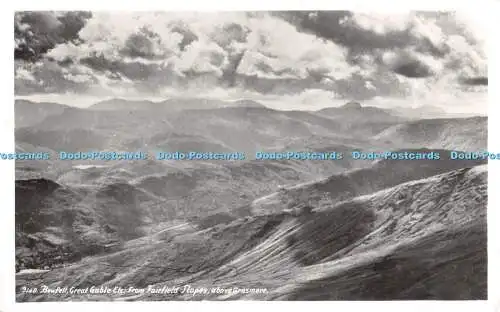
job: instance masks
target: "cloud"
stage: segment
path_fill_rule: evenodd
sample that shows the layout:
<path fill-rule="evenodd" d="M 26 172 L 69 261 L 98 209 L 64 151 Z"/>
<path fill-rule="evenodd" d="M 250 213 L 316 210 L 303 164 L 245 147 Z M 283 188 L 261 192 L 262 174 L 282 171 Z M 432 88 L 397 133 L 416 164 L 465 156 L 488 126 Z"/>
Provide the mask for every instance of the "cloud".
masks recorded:
<path fill-rule="evenodd" d="M 20 59 L 28 61 L 35 61 L 39 59 L 50 50 L 59 44 L 67 42 L 78 42 L 79 38 L 78 33 L 85 25 L 86 21 L 93 16 L 90 12 L 16 12 L 14 25 L 15 43 L 15 50 L 14 48 L 15 59 Z"/>
<path fill-rule="evenodd" d="M 427 57 L 413 53 L 401 52 L 395 56 L 392 60 L 386 60 L 386 65 L 389 65 L 390 69 L 395 73 L 409 78 L 424 78 L 432 76 L 436 74 L 441 70 L 439 62 L 432 62 L 432 57 Z"/>
<path fill-rule="evenodd" d="M 475 86 L 487 86 L 488 84 L 488 77 L 475 77 L 473 78 L 465 78 L 461 80 L 462 83 L 466 85 Z"/>
<path fill-rule="evenodd" d="M 393 97 L 424 96 L 441 92 L 474 92 L 462 86 L 488 85 L 476 77 L 487 77 L 487 60 L 484 50 L 484 38 L 474 29 L 469 29 L 465 18 L 460 14 L 441 12 L 411 12 L 404 14 L 366 14 L 343 11 L 289 11 L 285 12 L 122 12 L 118 13 L 98 12 L 21 12 L 16 14 L 16 93 L 90 93 L 116 95 L 122 92 L 142 94 L 162 94 L 171 88 L 198 94 L 212 90 L 236 90 L 266 95 L 293 95 L 302 96 L 312 90 L 338 98 L 361 100 L 377 97 Z"/>
<path fill-rule="evenodd" d="M 305 12 L 276 12 L 275 15 L 288 21 L 300 31 L 308 32 L 346 47 L 350 63 L 362 66 L 366 64 L 364 56 L 368 55 L 374 57 L 369 59 L 375 67 L 386 66 L 395 73 L 411 78 L 422 78 L 444 74 L 446 70 L 457 70 L 466 71 L 470 75 L 478 74 L 486 68 L 486 59 L 483 47 L 466 28 L 463 20 L 457 19 L 455 13 L 435 12 L 413 12 L 402 14 L 368 14 L 339 11 Z M 388 53 L 393 54 L 389 64 L 386 57 Z"/>

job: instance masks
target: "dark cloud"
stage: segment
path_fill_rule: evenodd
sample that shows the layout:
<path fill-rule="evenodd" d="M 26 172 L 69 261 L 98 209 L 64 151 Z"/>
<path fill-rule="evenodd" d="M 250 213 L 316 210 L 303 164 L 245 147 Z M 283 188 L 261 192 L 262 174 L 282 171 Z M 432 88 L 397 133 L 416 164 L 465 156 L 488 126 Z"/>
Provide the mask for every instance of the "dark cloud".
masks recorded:
<path fill-rule="evenodd" d="M 152 44 L 151 39 L 143 35 L 137 34 L 131 34 L 125 43 L 125 47 L 123 48 L 122 53 L 127 56 L 134 57 L 152 58 L 155 57 L 153 42 Z"/>
<path fill-rule="evenodd" d="M 61 42 L 66 42 L 75 40 L 79 40 L 78 32 L 84 27 L 88 19 L 92 18 L 92 13 L 83 11 L 72 11 L 70 12 L 65 12 L 61 15 L 57 17 L 61 24 L 58 30 L 57 30 L 59 34 L 63 41 Z"/>
<path fill-rule="evenodd" d="M 242 61 L 246 52 L 245 50 L 243 51 L 230 56 L 229 59 L 228 65 L 223 69 L 223 73 L 220 81 L 222 86 L 230 87 L 234 87 L 236 84 L 237 70 Z"/>
<path fill-rule="evenodd" d="M 348 34 L 345 32 L 345 28 L 340 25 L 345 18 L 352 16 L 352 12 L 346 11 L 274 11 L 272 14 L 285 20 L 298 28 L 299 31 L 303 31 L 311 33 L 319 37 L 334 41 L 341 44 L 346 45 L 357 38 L 349 38 L 353 34 Z"/>
<path fill-rule="evenodd" d="M 130 35 L 125 42 L 125 44 L 121 51 L 122 55 L 134 58 L 139 57 L 147 59 L 159 59 L 167 57 L 164 51 L 158 50 L 157 47 L 161 45 L 161 37 L 155 32 L 148 27 L 141 27 L 138 32 Z"/>
<path fill-rule="evenodd" d="M 99 71 L 106 71 L 117 72 L 118 70 L 118 64 L 119 63 L 108 60 L 103 54 L 98 54 L 97 52 L 93 52 L 90 56 L 85 57 L 80 60 L 80 63 L 93 69 Z"/>
<path fill-rule="evenodd" d="M 390 50 L 399 50 L 403 51 L 408 48 L 412 48 L 416 52 L 429 55 L 440 58 L 444 57 L 451 49 L 445 45 L 436 46 L 427 36 L 417 36 L 418 32 L 414 32 L 414 26 L 410 23 L 401 29 L 388 29 L 383 32 L 377 32 L 374 30 L 362 28 L 353 18 L 353 13 L 348 11 L 287 11 L 273 13 L 279 17 L 284 19 L 294 25 L 298 31 L 306 32 L 341 45 L 348 49 L 347 59 L 354 64 L 358 64 L 359 56 L 368 54 L 373 55 Z M 425 77 L 431 74 L 426 68 L 417 62 L 414 61 L 407 64 L 402 64 L 394 68 L 397 73 L 409 77 Z"/>
<path fill-rule="evenodd" d="M 74 62 L 71 58 L 67 57 L 65 58 L 64 58 L 61 60 L 56 62 L 60 65 L 58 66 L 64 67 L 68 67 L 74 64 Z"/>
<path fill-rule="evenodd" d="M 230 49 L 229 45 L 233 42 L 237 42 L 242 43 L 246 42 L 248 34 L 251 32 L 248 28 L 236 23 L 227 23 L 222 26 L 217 28 L 211 35 L 213 41 L 215 42 L 221 47 L 225 49 Z"/>
<path fill-rule="evenodd" d="M 155 63 L 147 63 L 136 61 L 126 62 L 119 60 L 110 60 L 101 54 L 93 54 L 93 55 L 80 59 L 81 64 L 89 67 L 97 71 L 105 73 L 110 73 L 112 78 L 120 79 L 120 77 L 124 77 L 133 81 L 146 80 L 153 76 L 160 74 L 162 70 L 160 65 Z"/>
<path fill-rule="evenodd" d="M 286 20 L 297 27 L 299 31 L 308 32 L 320 37 L 334 42 L 349 48 L 352 53 L 360 53 L 378 49 L 387 49 L 402 48 L 410 45 L 410 29 L 406 29 L 402 31 L 390 31 L 384 34 L 379 34 L 374 31 L 361 28 L 350 20 L 354 13 L 347 11 L 287 11 L 285 12 L 275 12 L 276 15 Z"/>
<path fill-rule="evenodd" d="M 14 51 L 15 59 L 20 59 L 33 62 L 39 59 L 58 44 L 66 42 L 73 42 L 77 43 L 81 40 L 78 35 L 79 31 L 84 27 L 87 20 L 93 16 L 90 12 L 82 12 L 78 11 L 68 12 L 16 12 L 14 30 L 16 44 Z"/>
<path fill-rule="evenodd" d="M 186 47 L 190 45 L 194 41 L 198 40 L 198 36 L 192 31 L 188 28 L 188 26 L 183 24 L 182 22 L 178 22 L 177 25 L 176 25 L 172 27 L 172 31 L 173 33 L 177 33 L 183 36 L 182 40 L 179 44 L 179 48 L 181 51 L 185 51 Z"/>
<path fill-rule="evenodd" d="M 330 72 L 328 69 L 307 69 L 308 75 L 312 79 L 316 82 L 320 82 L 324 80 L 325 79 L 331 79 Z"/>
<path fill-rule="evenodd" d="M 464 78 L 460 79 L 460 82 L 465 85 L 470 86 L 487 86 L 488 84 L 488 77 L 474 77 L 472 78 Z"/>
<path fill-rule="evenodd" d="M 399 64 L 392 69 L 396 73 L 409 78 L 425 78 L 430 76 L 433 74 L 430 68 L 421 62 L 417 60 L 415 60 L 405 63 Z"/>
<path fill-rule="evenodd" d="M 64 73 L 57 63 L 49 61 L 44 59 L 35 64 L 29 64 L 28 71 L 32 75 L 32 79 L 28 79 L 16 80 L 15 89 L 16 94 L 23 94 L 36 92 L 57 93 L 61 90 L 70 91 L 80 93 L 87 91 L 89 87 L 94 85 L 99 82 L 92 76 L 85 76 L 85 79 L 74 79 L 80 73 L 70 70 Z M 17 67 L 26 65 L 18 63 L 21 61 L 16 61 L 15 67 L 18 71 Z"/>
<path fill-rule="evenodd" d="M 255 64 L 255 67 L 261 72 L 267 74 L 271 74 L 277 77 L 279 77 L 285 75 L 294 75 L 294 70 L 291 68 L 284 68 L 279 70 L 275 70 L 268 64 L 264 62 L 259 62 Z M 321 72 L 323 71 L 317 70 L 314 71 L 317 72 Z M 313 70 L 312 72 L 311 70 L 311 76 L 312 74 Z"/>
<path fill-rule="evenodd" d="M 473 78 L 465 78 L 461 79 L 461 83 L 465 85 L 474 86 L 487 86 L 488 84 L 488 77 L 475 77 Z"/>

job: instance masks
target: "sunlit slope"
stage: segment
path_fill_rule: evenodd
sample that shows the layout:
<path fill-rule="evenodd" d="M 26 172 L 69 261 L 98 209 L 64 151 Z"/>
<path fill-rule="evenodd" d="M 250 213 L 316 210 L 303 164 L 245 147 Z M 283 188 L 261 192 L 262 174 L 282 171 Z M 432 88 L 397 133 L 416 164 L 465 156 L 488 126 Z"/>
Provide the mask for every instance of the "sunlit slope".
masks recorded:
<path fill-rule="evenodd" d="M 291 208 L 307 206 L 314 208 L 330 205 L 339 201 L 350 199 L 360 195 L 368 194 L 409 181 L 423 178 L 461 168 L 474 166 L 487 163 L 483 160 L 449 160 L 449 151 L 445 150 L 413 149 L 405 149 L 406 152 L 426 153 L 435 152 L 441 155 L 440 160 L 379 160 L 364 168 L 356 169 L 333 175 L 327 178 L 290 187 L 283 188 L 276 192 L 255 200 L 251 205 L 252 213 L 263 214 L 277 212 L 284 208 Z"/>

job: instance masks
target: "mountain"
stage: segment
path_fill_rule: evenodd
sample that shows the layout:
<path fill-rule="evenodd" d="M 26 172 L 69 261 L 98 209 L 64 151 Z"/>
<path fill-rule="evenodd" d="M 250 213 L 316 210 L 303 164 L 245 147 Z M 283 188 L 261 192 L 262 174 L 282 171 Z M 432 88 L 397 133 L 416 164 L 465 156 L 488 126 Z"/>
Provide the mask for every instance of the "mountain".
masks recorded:
<path fill-rule="evenodd" d="M 471 117 L 467 118 L 428 119 L 410 121 L 389 127 L 372 138 L 375 140 L 384 141 L 389 141 L 402 148 L 407 147 L 445 148 L 444 149 L 467 151 L 482 151 L 486 149 L 487 145 L 487 117 Z"/>
<path fill-rule="evenodd" d="M 341 107 L 342 109 L 347 110 L 361 110 L 363 109 L 362 105 L 359 102 L 351 101 L 349 102 L 348 102 L 342 106 Z"/>
<path fill-rule="evenodd" d="M 261 107 L 266 107 L 266 106 L 254 100 L 242 99 L 243 100 L 238 100 L 233 102 L 233 105 L 236 107 L 252 107 L 256 108 Z"/>
<path fill-rule="evenodd" d="M 191 293 L 165 294 L 146 292 L 98 295 L 94 294 L 25 294 L 18 292 L 17 301 L 92 300 L 219 300 L 385 300 L 389 299 L 472 300 L 485 300 L 487 295 L 486 286 L 486 223 L 487 177 L 486 164 L 451 171 L 446 173 L 408 182 L 370 194 L 331 204 L 306 214 L 292 215 L 285 212 L 237 219 L 228 224 L 199 231 L 188 230 L 180 231 L 186 225 L 180 224 L 142 241 L 136 241 L 126 250 L 90 258 L 70 266 L 52 270 L 40 276 L 27 279 L 20 274 L 18 287 L 46 285 L 52 287 L 63 284 L 69 287 L 85 288 L 89 286 L 151 288 L 157 289 L 166 286 L 189 284 L 191 288 L 218 287 L 233 291 L 195 296 Z M 258 293 L 234 291 L 235 287 L 240 288 L 265 288 L 266 292 Z"/>
<path fill-rule="evenodd" d="M 20 143 L 28 144 L 36 148 L 47 148 L 54 151 L 67 151 L 71 152 L 95 150 L 103 150 L 108 144 L 108 138 L 105 137 L 90 129 L 69 129 L 66 131 L 51 130 L 53 131 L 38 130 L 36 127 L 26 128 L 27 127 L 15 130 L 15 140 Z"/>
<path fill-rule="evenodd" d="M 214 109 L 195 109 L 165 112 L 147 109 L 134 111 L 121 110 L 113 111 L 81 110 L 64 112 L 57 116 L 51 116 L 28 130 L 23 129 L 24 132 L 57 131 L 54 137 L 72 137 L 72 131 L 86 131 L 95 133 L 96 149 L 102 147 L 101 142 L 110 149 L 144 149 L 145 147 L 153 149 L 167 146 L 170 140 L 178 140 L 172 148 L 188 148 L 218 146 L 224 150 L 233 150 L 250 153 L 265 150 L 278 150 L 289 144 L 289 140 L 307 139 L 313 136 L 329 137 L 332 144 L 348 141 L 361 142 L 395 124 L 397 122 L 371 122 L 367 119 L 364 123 L 349 122 L 347 117 L 342 120 L 316 114 L 312 112 L 288 111 L 279 111 L 263 107 L 226 107 Z M 51 148 L 63 148 L 60 141 L 49 143 Z M 28 143 L 35 143 L 30 139 Z"/>
<path fill-rule="evenodd" d="M 15 130 L 16 152 L 50 152 L 54 157 L 44 161 L 16 161 L 16 255 L 18 287 L 40 285 L 78 287 L 127 285 L 137 287 L 190 284 L 194 287 L 266 287 L 270 292 L 263 294 L 210 294 L 206 296 L 134 294 L 123 295 L 119 300 L 196 300 L 201 299 L 306 300 L 422 298 L 439 299 L 476 299 L 485 297 L 485 257 L 486 161 L 450 160 L 447 155 L 452 150 L 486 149 L 487 118 L 416 119 L 398 115 L 396 111 L 361 105 L 356 102 L 319 111 L 282 111 L 269 108 L 250 100 L 231 101 L 182 98 L 158 102 L 115 99 L 99 103 L 89 109 L 57 108 Z M 61 150 L 72 151 L 106 150 L 150 153 L 148 159 L 120 161 L 58 160 L 55 153 Z M 245 160 L 156 160 L 157 151 L 170 152 L 246 152 Z M 353 151 L 368 152 L 432 152 L 441 154 L 440 160 L 357 160 L 350 156 Z M 255 160 L 256 152 L 322 152 L 343 154 L 343 158 L 334 160 Z M 17 301 L 70 300 L 118 300 L 119 295 L 38 295 L 18 294 Z M 31 273 L 25 269 L 45 269 L 43 273 Z M 34 114 L 29 110 L 19 110 L 16 114 Z"/>
<path fill-rule="evenodd" d="M 429 119 L 430 118 L 449 117 L 449 114 L 444 110 L 438 107 L 430 105 L 424 105 L 417 107 L 394 107 L 390 110 L 403 117 L 411 119 L 421 119 L 425 118 Z"/>
<path fill-rule="evenodd" d="M 129 100 L 117 98 L 106 100 L 98 102 L 90 106 L 89 108 L 95 110 L 135 110 L 152 109 L 162 105 L 153 101 L 143 100 Z"/>
<path fill-rule="evenodd" d="M 39 103 L 33 102 L 26 100 L 15 100 L 14 112 L 15 118 L 15 129 L 25 127 L 32 126 L 40 122 L 49 116 L 62 114 L 66 110 L 71 110 L 75 108 L 60 104 L 47 102 L 43 102 Z"/>
<path fill-rule="evenodd" d="M 173 98 L 156 102 L 145 100 L 130 100 L 115 98 L 96 103 L 89 107 L 90 109 L 97 110 L 129 110 L 133 111 L 138 110 L 148 110 L 153 109 L 174 110 L 199 109 L 211 109 L 227 107 L 265 107 L 261 104 L 252 100 L 247 100 L 227 101 L 198 98 Z"/>
<path fill-rule="evenodd" d="M 252 213 L 275 213 L 284 208 L 290 208 L 307 206 L 316 207 L 351 199 L 355 197 L 368 194 L 406 182 L 462 168 L 486 164 L 486 160 L 452 160 L 448 158 L 449 151 L 443 150 L 415 149 L 404 152 L 437 153 L 441 155 L 440 160 L 381 160 L 375 161 L 368 167 L 350 170 L 319 180 L 292 187 L 282 188 L 277 192 L 255 200 L 251 205 Z"/>
<path fill-rule="evenodd" d="M 292 145 L 298 150 L 306 149 L 317 144 L 320 140 L 328 146 L 373 144 L 381 148 L 436 148 L 473 150 L 486 147 L 487 117 L 407 120 L 394 116 L 379 108 L 347 105 L 347 107 L 325 109 L 319 112 L 293 111 L 279 111 L 263 107 L 233 107 L 175 110 L 163 113 L 154 109 L 128 110 L 92 110 L 72 109 L 48 116 L 37 124 L 16 130 L 16 141 L 46 147 L 54 150 L 75 148 L 79 149 L 102 148 L 125 150 L 150 149 L 155 150 L 168 147 L 172 149 L 215 149 L 223 151 L 243 151 L 251 154 L 260 150 L 281 150 Z"/>
<path fill-rule="evenodd" d="M 370 113 L 379 118 L 386 120 L 388 119 L 392 121 L 394 117 L 398 120 L 409 120 L 439 118 L 464 117 L 460 115 L 454 116 L 453 114 L 447 113 L 444 109 L 431 105 L 423 105 L 416 107 L 408 107 L 396 106 L 389 108 L 380 108 L 373 106 L 365 106 L 358 102 L 354 101 L 351 101 L 339 107 L 330 107 L 319 110 L 318 112 L 334 116 L 355 115 L 362 115 Z"/>
<path fill-rule="evenodd" d="M 224 212 L 228 215 L 236 216 L 249 213 L 245 207 L 256 197 L 271 193 L 278 190 L 280 186 L 295 184 L 300 181 L 305 181 L 318 178 L 328 174 L 342 172 L 349 164 L 333 162 L 324 162 L 318 165 L 303 161 L 238 161 L 226 163 L 222 162 L 198 162 L 158 161 L 132 161 L 85 167 L 77 166 L 61 172 L 56 181 L 69 186 L 94 185 L 106 185 L 110 183 L 126 182 L 156 197 L 161 204 L 165 212 L 162 216 L 156 215 L 156 220 L 167 221 L 180 217 L 192 217 L 197 216 L 206 217 L 211 214 Z M 150 203 L 156 206 L 159 203 Z"/>
<path fill-rule="evenodd" d="M 339 107 L 330 107 L 321 109 L 317 111 L 318 114 L 325 115 L 331 118 L 338 119 L 343 119 L 348 118 L 349 121 L 361 123 L 364 122 L 394 122 L 403 121 L 407 119 L 406 117 L 395 114 L 392 111 L 379 108 L 372 106 L 364 106 L 357 102 L 349 102 Z"/>
<path fill-rule="evenodd" d="M 26 159 L 22 160 L 15 160 L 15 171 L 16 179 L 20 179 L 25 180 L 35 178 L 40 178 L 45 177 L 50 179 L 54 179 L 59 174 L 57 170 L 58 165 L 53 159 L 49 159 L 42 161 L 34 159 Z M 48 148 L 44 147 L 34 146 L 28 143 L 16 141 L 15 146 L 15 153 L 33 153 L 37 154 L 48 153 L 49 155 L 53 155 L 54 151 Z"/>
<path fill-rule="evenodd" d="M 145 234 L 143 229 L 164 222 L 174 222 L 179 219 L 193 220 L 195 226 L 206 226 L 209 217 L 211 223 L 225 222 L 249 215 L 250 211 L 246 208 L 253 198 L 275 191 L 281 186 L 315 178 L 319 174 L 308 168 L 308 164 L 300 161 L 257 161 L 199 165 L 193 162 L 185 167 L 170 165 L 168 161 L 148 161 L 106 162 L 102 164 L 91 162 L 85 166 L 65 161 L 47 162 L 47 170 L 58 176 L 51 180 L 39 171 L 29 174 L 25 162 L 17 162 L 18 176 L 25 179 L 16 181 L 16 223 L 18 228 L 19 256 L 26 268 L 48 265 L 52 267 L 52 263 L 43 263 L 43 259 L 47 253 L 64 248 L 67 259 L 84 255 L 103 252 L 105 246 L 113 242 L 122 242 Z M 342 168 L 332 161 L 324 172 L 340 172 Z M 26 222 L 33 224 L 34 228 L 25 227 Z M 115 230 L 108 233 L 110 227 Z"/>
<path fill-rule="evenodd" d="M 213 151 L 224 152 L 237 152 L 232 147 L 228 146 L 223 142 L 219 142 L 215 139 L 209 139 L 201 135 L 192 135 L 173 132 L 169 132 L 167 133 L 159 133 L 152 135 L 149 137 L 143 137 L 131 140 L 125 144 L 127 150 L 141 149 L 139 150 L 150 149 L 160 151 L 188 151 L 209 152 Z"/>
<path fill-rule="evenodd" d="M 99 253 L 104 251 L 107 245 L 121 242 L 144 235 L 142 227 L 146 222 L 146 217 L 151 218 L 152 211 L 145 208 L 154 206 L 148 203 L 156 198 L 124 182 L 109 183 L 105 185 L 79 186 L 68 186 L 43 178 L 25 180 L 16 180 L 16 260 L 20 267 L 30 268 L 49 267 L 69 261 L 76 261 L 82 257 Z"/>

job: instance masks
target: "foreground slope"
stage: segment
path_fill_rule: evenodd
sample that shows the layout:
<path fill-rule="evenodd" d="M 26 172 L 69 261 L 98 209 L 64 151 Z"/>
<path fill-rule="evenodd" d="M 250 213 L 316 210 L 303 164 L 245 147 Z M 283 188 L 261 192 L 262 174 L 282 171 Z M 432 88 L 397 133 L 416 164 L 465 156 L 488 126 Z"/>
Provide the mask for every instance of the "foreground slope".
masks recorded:
<path fill-rule="evenodd" d="M 316 300 L 467 299 L 486 299 L 486 234 L 487 166 L 481 165 L 470 168 L 464 168 L 420 180 L 412 181 L 322 208 L 311 213 L 295 216 L 284 213 L 248 217 L 234 221 L 230 224 L 187 233 L 168 231 L 114 254 L 87 258 L 74 265 L 27 278 L 18 275 L 16 287 L 47 285 L 51 287 L 62 286 L 88 287 L 95 285 L 114 287 L 182 286 L 188 284 L 192 287 L 263 287 L 269 290 L 264 294 L 213 294 L 205 296 L 194 296 L 190 294 L 157 294 L 149 293 L 105 295 L 45 294 L 18 294 L 17 301 L 72 300 L 116 300 L 120 299 L 141 300 L 199 300 L 204 299 L 223 300 L 238 299 L 261 300 Z"/>
<path fill-rule="evenodd" d="M 16 262 L 19 269 L 51 267 L 77 260 L 84 256 L 105 252 L 106 246 L 119 244 L 130 239 L 144 235 L 142 227 L 145 219 L 157 213 L 153 210 L 157 199 L 152 195 L 144 192 L 126 183 L 110 183 L 106 185 L 86 186 L 69 186 L 60 184 L 45 178 L 16 180 L 16 207 L 15 212 L 16 234 Z"/>
<path fill-rule="evenodd" d="M 292 187 L 283 188 L 276 192 L 255 200 L 251 205 L 251 210 L 255 213 L 268 213 L 277 212 L 284 208 L 292 208 L 308 206 L 315 207 L 326 205 L 353 198 L 357 196 L 368 194 L 409 181 L 423 178 L 461 168 L 485 164 L 486 160 L 448 160 L 449 151 L 438 149 L 433 150 L 427 149 L 405 149 L 406 152 L 428 153 L 432 152 L 441 154 L 440 160 L 384 160 L 374 161 L 371 165 L 364 168 L 358 168 L 333 175 L 327 178 L 302 184 Z"/>

